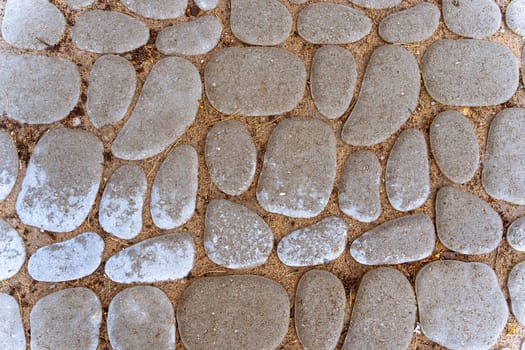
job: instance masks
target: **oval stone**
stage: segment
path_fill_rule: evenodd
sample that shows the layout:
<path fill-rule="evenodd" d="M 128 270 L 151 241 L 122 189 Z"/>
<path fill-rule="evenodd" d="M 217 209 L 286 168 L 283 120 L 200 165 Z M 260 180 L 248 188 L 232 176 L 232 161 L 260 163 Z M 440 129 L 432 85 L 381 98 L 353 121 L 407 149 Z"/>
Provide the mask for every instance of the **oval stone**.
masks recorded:
<path fill-rule="evenodd" d="M 489 36 L 495 33 L 499 28 L 501 20 L 501 13 L 498 5 L 492 0 L 443 0 L 442 4 L 443 18 L 445 23 L 449 30 L 456 34 L 467 37 L 474 38 L 481 38 Z"/>
<path fill-rule="evenodd" d="M 130 10 L 144 17 L 156 19 L 170 19 L 182 16 L 185 12 L 188 2 L 187 0 L 122 0 L 123 5 L 125 6 Z"/>
<path fill-rule="evenodd" d="M 349 6 L 338 4 L 323 2 L 309 5 L 299 12 L 297 19 L 297 33 L 305 40 L 314 44 L 346 44 L 358 41 L 370 33 L 372 26 L 372 22 L 364 13 Z"/>
<path fill-rule="evenodd" d="M 25 261 L 26 253 L 25 245 L 23 240 L 16 230 L 11 225 L 0 219 L 0 281 L 2 281 L 12 277 L 20 270 Z"/>
<path fill-rule="evenodd" d="M 78 235 L 71 239 L 61 242 L 52 244 L 38 249 L 30 258 L 28 264 L 28 271 L 32 278 L 38 281 L 49 282 L 61 282 L 79 279 L 87 276 L 93 273 L 100 265 L 104 248 L 104 241 L 100 236 L 92 232 L 87 232 Z"/>
<path fill-rule="evenodd" d="M 321 213 L 327 204 L 332 190 L 336 169 L 336 141 L 332 130 L 329 125 L 317 119 L 297 118 L 288 118 L 280 122 L 273 131 L 268 142 L 262 170 L 259 179 L 256 195 L 260 206 L 267 211 L 292 217 L 305 218 L 315 217 Z"/>
<path fill-rule="evenodd" d="M 525 262 L 521 262 L 516 265 L 512 269 L 509 274 L 508 281 L 508 288 L 510 296 L 511 302 L 512 312 L 519 323 L 525 324 Z"/>
<path fill-rule="evenodd" d="M 358 6 L 371 9 L 384 9 L 394 7 L 398 5 L 403 1 L 401 0 L 351 0 L 352 3 Z"/>
<path fill-rule="evenodd" d="M 287 332 L 290 314 L 290 306 L 288 296 L 282 286 L 264 277 L 245 275 L 234 275 L 236 276 L 208 277 L 196 279 L 184 292 L 177 306 L 177 317 L 181 341 L 187 349 L 207 349 L 211 350 L 230 349 L 277 349 Z"/>
<path fill-rule="evenodd" d="M 525 216 L 517 219 L 508 227 L 506 236 L 508 244 L 514 249 L 520 251 L 525 251 Z"/>
<path fill-rule="evenodd" d="M 16 210 L 20 219 L 24 224 L 55 232 L 67 232 L 72 231 L 79 227 L 87 217 L 98 193 L 102 173 L 103 155 L 103 144 L 94 134 L 81 130 L 75 130 L 59 127 L 48 132 L 41 137 L 36 146 L 31 157 L 16 203 Z"/>
<path fill-rule="evenodd" d="M 520 36 L 525 37 L 525 0 L 512 0 L 506 9 L 505 13 L 506 23 L 509 28 L 514 32 Z"/>
<path fill-rule="evenodd" d="M 416 107 L 420 90 L 420 77 L 418 63 L 412 54 L 401 46 L 393 45 L 385 45 L 379 47 L 373 52 L 368 64 L 357 101 L 342 130 L 341 136 L 344 142 L 356 146 L 371 146 L 383 142 L 399 129 L 408 119 Z"/>
<path fill-rule="evenodd" d="M 437 6 L 428 2 L 423 2 L 405 10 L 400 11 L 387 16 L 379 23 L 378 32 L 382 39 L 391 43 L 413 43 L 426 40 L 432 37 L 439 25 L 441 13 Z"/>
<path fill-rule="evenodd" d="M 498 43 L 480 40 L 470 40 L 466 39 L 458 40 L 443 39 L 435 42 L 426 50 L 422 60 L 422 71 L 424 83 L 427 91 L 433 99 L 443 104 L 453 106 L 470 106 L 475 107 L 495 105 L 505 102 L 511 98 L 517 89 L 519 80 L 519 69 L 517 59 L 509 48 Z"/>
<path fill-rule="evenodd" d="M 208 11 L 214 9 L 218 4 L 218 0 L 194 0 L 195 4 L 202 10 L 204 11 Z"/>
<path fill-rule="evenodd" d="M 75 25 L 71 28 L 71 35 L 72 41 L 79 49 L 96 53 L 122 53 L 134 50 L 146 44 L 149 39 L 149 29 L 145 24 L 132 17 L 120 12 L 100 10 L 88 10 L 79 15 L 76 19 Z"/>
<path fill-rule="evenodd" d="M 64 119 L 75 106 L 79 98 L 81 79 L 77 66 L 71 61 L 57 57 L 37 56 L 0 53 L 0 85 L 3 91 L 0 95 L 0 114 L 4 114 L 8 117 L 22 123 L 33 124 L 47 124 Z"/>
<path fill-rule="evenodd" d="M 277 115 L 291 111 L 303 97 L 306 84 L 306 71 L 303 63 L 298 57 L 286 50 L 275 48 L 265 48 L 249 47 L 247 48 L 230 48 L 222 49 L 209 60 L 204 72 L 206 94 L 213 107 L 223 114 L 238 114 L 250 116 L 260 116 Z"/>
<path fill-rule="evenodd" d="M 0 153 L 2 156 L 0 159 L 0 201 L 3 201 L 11 192 L 15 184 L 18 175 L 19 161 L 17 150 L 9 132 L 0 129 Z"/>
<path fill-rule="evenodd" d="M 17 300 L 8 294 L 0 293 L 0 313 L 2 316 L 2 321 L 0 324 L 0 348 L 12 350 L 26 350 L 26 339 L 19 306 Z"/>
<path fill-rule="evenodd" d="M 83 7 L 85 7 L 89 6 L 93 4 L 95 0 L 66 0 L 67 5 L 74 10 L 79 10 Z"/>

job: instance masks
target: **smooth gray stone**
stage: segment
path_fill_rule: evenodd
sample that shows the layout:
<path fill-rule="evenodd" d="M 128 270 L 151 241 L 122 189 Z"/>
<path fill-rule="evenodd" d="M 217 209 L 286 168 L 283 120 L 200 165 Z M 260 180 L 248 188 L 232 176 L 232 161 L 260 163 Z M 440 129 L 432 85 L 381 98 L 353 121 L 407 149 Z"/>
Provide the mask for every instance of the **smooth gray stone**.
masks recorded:
<path fill-rule="evenodd" d="M 214 9 L 218 4 L 218 0 L 194 0 L 195 4 L 202 10 L 204 11 L 208 11 Z"/>
<path fill-rule="evenodd" d="M 413 43 L 423 41 L 431 38 L 437 29 L 440 21 L 441 14 L 439 8 L 434 4 L 427 2 L 422 2 L 410 8 L 389 15 L 379 22 L 378 32 L 382 39 L 390 43 Z"/>
<path fill-rule="evenodd" d="M 99 222 L 104 231 L 123 239 L 131 239 L 136 237 L 141 232 L 142 226 L 142 214 L 145 194 L 147 189 L 147 181 L 146 176 L 142 168 L 136 165 L 131 165 L 125 164 L 116 170 L 112 175 L 104 190 L 103 194 L 100 201 L 99 216 Z"/>
<path fill-rule="evenodd" d="M 43 50 L 50 46 L 58 44 L 64 32 L 66 23 L 64 16 L 54 5 L 47 0 L 7 0 L 5 4 L 5 11 L 2 23 L 2 37 L 9 44 L 21 49 Z"/>
<path fill-rule="evenodd" d="M 312 225 L 294 231 L 282 238 L 277 247 L 277 253 L 280 260 L 287 266 L 311 266 L 325 264 L 337 259 L 345 250 L 347 238 L 347 225 L 343 220 L 337 217 L 328 217 Z"/>
<path fill-rule="evenodd" d="M 262 208 L 267 211 L 292 217 L 305 218 L 315 217 L 321 213 L 327 204 L 332 190 L 336 171 L 336 141 L 331 127 L 318 119 L 308 118 L 289 118 L 281 121 L 274 129 L 268 142 L 256 193 L 257 199 Z"/>
<path fill-rule="evenodd" d="M 376 156 L 372 151 L 366 150 L 360 150 L 350 155 L 345 162 L 338 188 L 338 201 L 341 211 L 352 218 L 361 222 L 372 222 L 378 219 L 382 210 L 380 195 L 381 171 L 381 166 Z"/>
<path fill-rule="evenodd" d="M 0 313 L 2 316 L 2 322 L 0 322 L 0 348 L 8 350 L 26 350 L 26 339 L 19 306 L 17 300 L 8 294 L 0 293 Z"/>
<path fill-rule="evenodd" d="M 312 62 L 310 80 L 310 88 L 312 98 L 317 108 L 322 115 L 330 119 L 336 119 L 342 116 L 349 107 L 352 100 L 357 80 L 357 73 L 355 61 L 351 52 L 340 47 L 331 45 L 319 48 L 315 53 Z"/>
<path fill-rule="evenodd" d="M 387 194 L 389 201 L 394 208 L 399 211 L 406 212 L 418 208 L 424 204 L 430 193 L 430 179 L 429 166 L 426 142 L 423 133 L 417 129 L 407 129 L 400 134 L 392 149 L 387 162 L 385 174 L 385 185 Z"/>
<path fill-rule="evenodd" d="M 177 320 L 181 340 L 186 349 L 204 349 L 211 350 L 234 349 L 242 350 L 261 349 L 277 349 L 287 333 L 290 314 L 290 303 L 285 290 L 281 285 L 263 277 L 247 275 L 234 275 L 236 276 L 208 277 L 196 279 L 184 292 L 177 306 Z"/>
<path fill-rule="evenodd" d="M 456 34 L 467 37 L 474 38 L 481 38 L 489 36 L 495 33 L 499 28 L 501 20 L 501 13 L 498 5 L 492 0 L 443 0 L 442 4 L 443 18 L 445 23 L 449 30 Z"/>
<path fill-rule="evenodd" d="M 137 83 L 135 70 L 132 64 L 124 58 L 116 55 L 105 55 L 96 60 L 90 72 L 87 93 L 86 109 L 90 120 L 93 125 L 98 128 L 113 124 L 123 119 L 132 101 L 136 88 Z"/>
<path fill-rule="evenodd" d="M 307 2 L 309 0 L 288 0 L 290 3 L 295 4 L 303 4 Z"/>
<path fill-rule="evenodd" d="M 75 106 L 79 98 L 81 79 L 77 66 L 72 62 L 62 58 L 54 57 L 0 53 L 0 114 L 4 114 L 8 117 L 22 123 L 33 124 L 46 124 L 64 119 Z"/>
<path fill-rule="evenodd" d="M 145 24 L 134 18 L 125 14 L 116 11 L 96 10 L 88 10 L 79 15 L 76 19 L 75 25 L 71 28 L 71 35 L 72 41 L 79 49 L 101 54 L 108 53 L 122 53 L 134 50 L 146 44 L 149 39 L 149 29 Z"/>
<path fill-rule="evenodd" d="M 18 175 L 19 161 L 17 149 L 8 131 L 0 130 L 0 153 L 2 156 L 0 159 L 0 201 L 3 201 L 11 192 L 15 184 Z"/>
<path fill-rule="evenodd" d="M 164 28 L 158 35 L 156 41 L 156 46 L 159 51 L 166 55 L 182 54 L 183 55 L 202 55 L 212 50 L 219 42 L 222 31 L 222 25 L 219 19 L 212 15 L 206 15 L 192 21 L 177 24 Z"/>
<path fill-rule="evenodd" d="M 55 232 L 67 232 L 72 231 L 79 227 L 87 217 L 98 193 L 102 173 L 103 155 L 103 144 L 95 135 L 86 131 L 69 129 L 58 127 L 47 132 L 39 140 L 32 154 L 16 203 L 16 210 L 20 219 L 24 224 Z"/>
<path fill-rule="evenodd" d="M 79 10 L 83 7 L 85 7 L 89 6 L 93 4 L 95 0 L 66 0 L 67 5 L 74 10 Z"/>
<path fill-rule="evenodd" d="M 139 160 L 154 156 L 166 149 L 169 145 L 177 141 L 194 121 L 202 94 L 201 82 L 199 73 L 192 63 L 182 58 L 176 57 L 169 57 L 160 60 L 154 65 L 145 82 L 132 114 L 112 144 L 112 153 L 119 158 L 129 160 Z"/>
<path fill-rule="evenodd" d="M 213 107 L 223 114 L 231 115 L 262 116 L 277 115 L 291 111 L 303 97 L 306 84 L 306 71 L 303 63 L 298 57 L 286 50 L 275 48 L 259 48 L 255 47 L 239 48 L 232 47 L 221 50 L 210 59 L 204 71 L 204 79 L 207 97 Z"/>
<path fill-rule="evenodd" d="M 425 259 L 431 255 L 435 244 L 435 231 L 433 222 L 429 217 L 423 214 L 416 214 L 414 215 L 406 216 L 386 222 L 375 228 L 366 232 L 352 243 L 350 250 L 352 257 L 358 262 L 364 265 L 384 265 L 401 264 Z"/>
<path fill-rule="evenodd" d="M 509 28 L 514 32 L 520 36 L 525 37 L 525 0 L 512 0 L 506 9 L 505 13 L 506 23 Z"/>
<path fill-rule="evenodd" d="M 352 7 L 339 4 L 321 2 L 309 5 L 300 11 L 297 18 L 297 33 L 305 40 L 314 44 L 346 44 L 359 41 L 370 33 L 372 27 L 372 23 L 365 13 Z"/>
<path fill-rule="evenodd" d="M 230 23 L 232 34 L 238 39 L 246 44 L 268 46 L 277 45 L 283 42 L 287 39 L 291 32 L 293 19 L 287 8 L 278 0 L 230 0 L 231 6 Z"/>
<path fill-rule="evenodd" d="M 358 6 L 371 9 L 384 9 L 394 7 L 398 5 L 403 1 L 401 0 L 351 0 L 352 3 Z"/>
<path fill-rule="evenodd" d="M 154 237 L 140 242 L 124 249 L 107 260 L 105 267 L 105 273 L 114 282 L 127 284 L 134 283 L 150 283 L 167 281 L 171 281 L 183 278 L 190 272 L 193 267 L 195 254 L 195 250 L 192 238 L 192 234 L 188 232 L 178 232 Z"/>
<path fill-rule="evenodd" d="M 195 209 L 198 184 L 198 157 L 194 147 L 187 145 L 181 145 L 176 147 L 171 151 L 163 162 L 157 173 L 151 191 L 151 195 L 150 210 L 152 219 L 155 225 L 162 229 L 172 229 L 183 225 L 192 217 Z"/>
<path fill-rule="evenodd" d="M 170 19 L 177 18 L 184 15 L 188 2 L 187 0 L 122 0 L 122 4 L 132 11 L 144 17 L 156 19 Z"/>
<path fill-rule="evenodd" d="M 507 232 L 506 238 L 509 245 L 514 249 L 520 251 L 525 251 L 525 216 L 517 219 L 508 227 Z"/>
<path fill-rule="evenodd" d="M 505 102 L 511 98 L 518 87 L 519 77 L 518 61 L 510 49 L 503 45 L 490 41 L 464 39 L 460 40 L 440 39 L 432 44 L 425 52 L 422 61 L 422 72 L 425 88 L 432 98 L 445 105 L 454 106 L 466 106 L 477 107 L 495 105 Z"/>
<path fill-rule="evenodd" d="M 109 339 L 112 347 L 119 350 L 144 349 L 167 350 L 174 350 L 176 345 L 175 332 L 175 316 L 172 304 L 168 297 L 160 289 L 150 286 L 139 286 L 126 289 L 116 295 L 109 305 L 107 320 L 107 327 Z"/>
<path fill-rule="evenodd" d="M 407 350 L 411 341 L 415 324 L 417 308 L 413 289 L 411 284 L 401 272 L 392 268 L 382 267 L 366 273 L 361 280 L 353 308 L 347 335 L 344 343 L 343 350 L 387 349 L 396 350 Z"/>
<path fill-rule="evenodd" d="M 407 121 L 417 105 L 420 88 L 420 77 L 418 63 L 412 54 L 401 46 L 393 45 L 382 45 L 373 52 L 366 69 L 358 99 L 342 130 L 341 137 L 344 142 L 356 146 L 371 146 L 383 142 L 400 129 L 403 124 Z"/>
<path fill-rule="evenodd" d="M 509 108 L 498 113 L 494 118 L 491 123 L 486 144 L 485 157 L 482 176 L 482 183 L 485 190 L 491 197 L 520 205 L 525 204 L 525 132 L 525 109 L 521 108 Z"/>
<path fill-rule="evenodd" d="M 436 116 L 433 121 L 430 128 L 430 142 L 432 153 L 441 172 L 451 181 L 460 184 L 468 182 L 473 176 L 479 167 L 480 159 L 480 151 L 477 137 L 470 121 L 460 113 L 454 110 L 450 110 L 441 113 Z"/>
<path fill-rule="evenodd" d="M 243 206 L 227 200 L 212 200 L 208 205 L 206 212 L 204 230 L 204 248 L 209 259 L 215 263 L 231 269 L 247 269 L 259 266 L 265 263 L 271 253 L 273 246 L 273 234 L 266 222 L 254 212 Z"/>
<path fill-rule="evenodd" d="M 222 191 L 230 195 L 239 195 L 245 192 L 250 186 L 252 182 L 256 171 L 257 161 L 257 151 L 251 135 L 243 124 L 237 120 L 227 120 L 214 125 L 207 134 L 205 150 L 205 160 L 211 179 L 217 186 Z"/>
<path fill-rule="evenodd" d="M 11 225 L 1 219 L 0 221 L 0 281 L 8 279 L 14 276 L 21 268 L 25 261 L 26 253 L 25 245 L 23 240 L 15 229 Z"/>
<path fill-rule="evenodd" d="M 31 339 L 31 350 L 72 350 L 96 350 L 99 342 L 99 333 L 102 317 L 102 310 L 100 301 L 95 293 L 89 289 L 83 287 L 66 289 L 50 294 L 40 299 L 33 308 L 30 315 Z"/>
<path fill-rule="evenodd" d="M 304 350 L 331 350 L 335 349 L 342 331 L 344 321 L 346 301 L 346 296 L 344 287 L 341 281 L 334 275 L 327 271 L 319 270 L 312 270 L 305 273 L 300 279 L 296 290 L 294 316 L 296 333 Z"/>
<path fill-rule="evenodd" d="M 104 241 L 100 236 L 92 232 L 87 232 L 78 235 L 71 239 L 61 242 L 42 247 L 35 252 L 30 258 L 28 264 L 28 272 L 34 280 L 46 282 L 61 282 L 79 279 L 87 276 L 93 273 L 100 265 L 104 248 Z"/>
<path fill-rule="evenodd" d="M 512 312 L 514 315 L 517 321 L 523 325 L 525 324 L 525 263 L 521 262 L 514 266 L 510 272 L 507 283 L 509 293 L 511 301 Z"/>
<path fill-rule="evenodd" d="M 424 335 L 434 342 L 452 350 L 472 350 L 489 349 L 496 341 L 506 325 L 508 314 L 508 309 L 506 301 L 499 287 L 496 275 L 490 267 L 482 263 L 474 262 L 470 263 L 451 260 L 431 262 L 420 270 L 416 277 L 416 292 L 419 309 L 419 318 L 421 329 Z"/>

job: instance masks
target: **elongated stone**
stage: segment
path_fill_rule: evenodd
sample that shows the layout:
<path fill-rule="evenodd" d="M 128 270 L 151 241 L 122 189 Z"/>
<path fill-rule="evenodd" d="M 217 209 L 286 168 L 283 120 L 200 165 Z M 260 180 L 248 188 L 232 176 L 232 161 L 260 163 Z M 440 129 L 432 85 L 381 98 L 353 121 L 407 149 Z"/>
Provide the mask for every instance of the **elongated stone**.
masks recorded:
<path fill-rule="evenodd" d="M 380 23 L 378 28 L 378 32 L 382 39 L 391 43 L 412 43 L 426 40 L 433 36 L 439 25 L 441 13 L 437 6 L 428 2 L 422 2 L 410 8 L 392 14 L 384 18 Z"/>
<path fill-rule="evenodd" d="M 501 13 L 499 7 L 494 0 L 443 0 L 442 7 L 444 21 L 449 30 L 459 35 L 474 38 L 481 38 L 489 36 L 495 33 L 499 28 L 501 20 Z"/>
<path fill-rule="evenodd" d="M 0 348 L 12 350 L 26 350 L 26 342 L 24 329 L 18 303 L 15 298 L 7 294 L 0 293 L 0 313 L 2 316 L 2 322 L 0 322 Z"/>
<path fill-rule="evenodd" d="M 11 225 L 0 219 L 0 281 L 5 280 L 12 277 L 18 273 L 25 261 L 26 253 L 25 245 L 23 240 L 15 229 Z"/>
<path fill-rule="evenodd" d="M 506 9 L 505 13 L 506 23 L 509 28 L 514 32 L 519 35 L 523 37 L 525 36 L 525 0 L 512 0 Z"/>
<path fill-rule="evenodd" d="M 187 0 L 122 0 L 122 3 L 130 10 L 144 17 L 156 19 L 170 19 L 182 16 L 185 12 L 188 2 Z"/>
<path fill-rule="evenodd" d="M 15 184 L 18 175 L 19 161 L 17 150 L 9 133 L 6 131 L 0 130 L 0 153 L 2 156 L 0 159 L 0 201 L 4 200 L 11 192 Z"/>
<path fill-rule="evenodd" d="M 398 5 L 403 1 L 401 0 L 352 0 L 351 2 L 356 5 L 361 7 L 373 9 L 384 9 L 394 7 Z"/>

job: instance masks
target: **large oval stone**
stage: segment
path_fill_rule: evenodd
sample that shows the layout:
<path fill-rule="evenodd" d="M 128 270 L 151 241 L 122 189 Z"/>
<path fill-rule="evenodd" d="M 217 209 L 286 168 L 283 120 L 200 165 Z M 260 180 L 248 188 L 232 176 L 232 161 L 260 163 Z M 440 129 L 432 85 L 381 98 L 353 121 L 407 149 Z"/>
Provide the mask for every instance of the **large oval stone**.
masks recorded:
<path fill-rule="evenodd" d="M 434 34 L 438 27 L 441 14 L 439 8 L 434 4 L 427 2 L 421 2 L 415 6 L 389 15 L 382 20 L 378 27 L 378 32 L 382 39 L 391 43 L 413 43 L 429 39 Z"/>
<path fill-rule="evenodd" d="M 26 350 L 26 340 L 19 305 L 16 299 L 11 295 L 0 293 L 0 313 L 2 316 L 2 321 L 0 324 L 0 348 L 12 350 Z"/>
<path fill-rule="evenodd" d="M 489 36 L 495 33 L 499 28 L 501 20 L 501 13 L 498 5 L 495 1 L 491 0 L 443 0 L 442 4 L 443 18 L 446 25 L 450 31 L 462 36 L 474 38 L 481 38 Z"/>
<path fill-rule="evenodd" d="M 2 156 L 0 159 L 0 201 L 3 201 L 11 192 L 15 184 L 18 175 L 19 161 L 17 150 L 15 145 L 8 131 L 0 130 L 0 153 Z"/>
<path fill-rule="evenodd" d="M 1 219 L 0 222 L 0 281 L 2 281 L 12 277 L 18 273 L 25 261 L 26 253 L 25 245 L 23 239 L 11 225 Z"/>
<path fill-rule="evenodd" d="M 185 12 L 188 2 L 187 0 L 122 0 L 122 3 L 130 10 L 144 17 L 163 20 L 164 19 L 170 19 L 182 16 Z"/>

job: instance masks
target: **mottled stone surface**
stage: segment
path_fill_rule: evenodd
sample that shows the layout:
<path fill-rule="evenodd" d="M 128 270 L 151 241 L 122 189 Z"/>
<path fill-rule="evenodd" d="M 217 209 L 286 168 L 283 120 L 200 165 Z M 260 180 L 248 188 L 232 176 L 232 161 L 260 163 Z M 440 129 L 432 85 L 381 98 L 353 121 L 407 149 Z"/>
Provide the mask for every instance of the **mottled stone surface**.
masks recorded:
<path fill-rule="evenodd" d="M 507 284 L 511 300 L 512 313 L 513 313 L 517 321 L 523 325 L 525 322 L 525 263 L 521 262 L 512 268 L 509 275 Z"/>
<path fill-rule="evenodd" d="M 9 132 L 0 129 L 0 153 L 2 156 L 0 159 L 0 201 L 3 201 L 11 192 L 15 184 L 17 178 L 19 165 L 19 160 L 17 150 Z"/>
<path fill-rule="evenodd" d="M 514 249 L 520 251 L 525 251 L 525 217 L 520 217 L 510 224 L 507 230 L 506 238 L 509 245 Z"/>
<path fill-rule="evenodd" d="M 206 11 L 214 9 L 218 4 L 218 0 L 194 0 L 195 3 L 201 10 Z"/>
<path fill-rule="evenodd" d="M 96 1 L 94 0 L 66 0 L 67 5 L 71 8 L 75 10 L 79 10 L 83 7 L 86 7 L 91 5 Z"/>
<path fill-rule="evenodd" d="M 512 0 L 506 9 L 505 14 L 506 23 L 509 28 L 514 32 L 520 36 L 525 37 L 525 0 Z"/>
<path fill-rule="evenodd" d="M 2 322 L 0 322 L 0 348 L 8 350 L 26 350 L 26 340 L 19 306 L 16 299 L 8 294 L 0 293 L 0 313 L 2 316 Z"/>
<path fill-rule="evenodd" d="M 439 25 L 441 13 L 437 6 L 428 2 L 422 2 L 410 8 L 392 14 L 384 18 L 380 23 L 378 27 L 378 32 L 382 39 L 391 43 L 413 43 L 426 40 L 432 37 Z"/>
<path fill-rule="evenodd" d="M 182 16 L 185 12 L 188 2 L 187 0 L 122 0 L 122 3 L 130 10 L 144 17 L 156 19 L 170 19 Z"/>
<path fill-rule="evenodd" d="M 494 0 L 443 0 L 442 7 L 444 21 L 449 30 L 459 35 L 474 38 L 481 38 L 489 36 L 493 34 L 498 30 L 501 20 L 501 15 L 499 7 Z"/>
<path fill-rule="evenodd" d="M 11 225 L 0 219 L 0 281 L 8 279 L 14 276 L 21 268 L 25 261 L 26 253 L 25 245 L 23 240 L 16 230 Z"/>
<path fill-rule="evenodd" d="M 352 3 L 358 6 L 366 8 L 375 9 L 382 9 L 394 7 L 398 5 L 403 1 L 401 0 L 351 0 Z"/>

